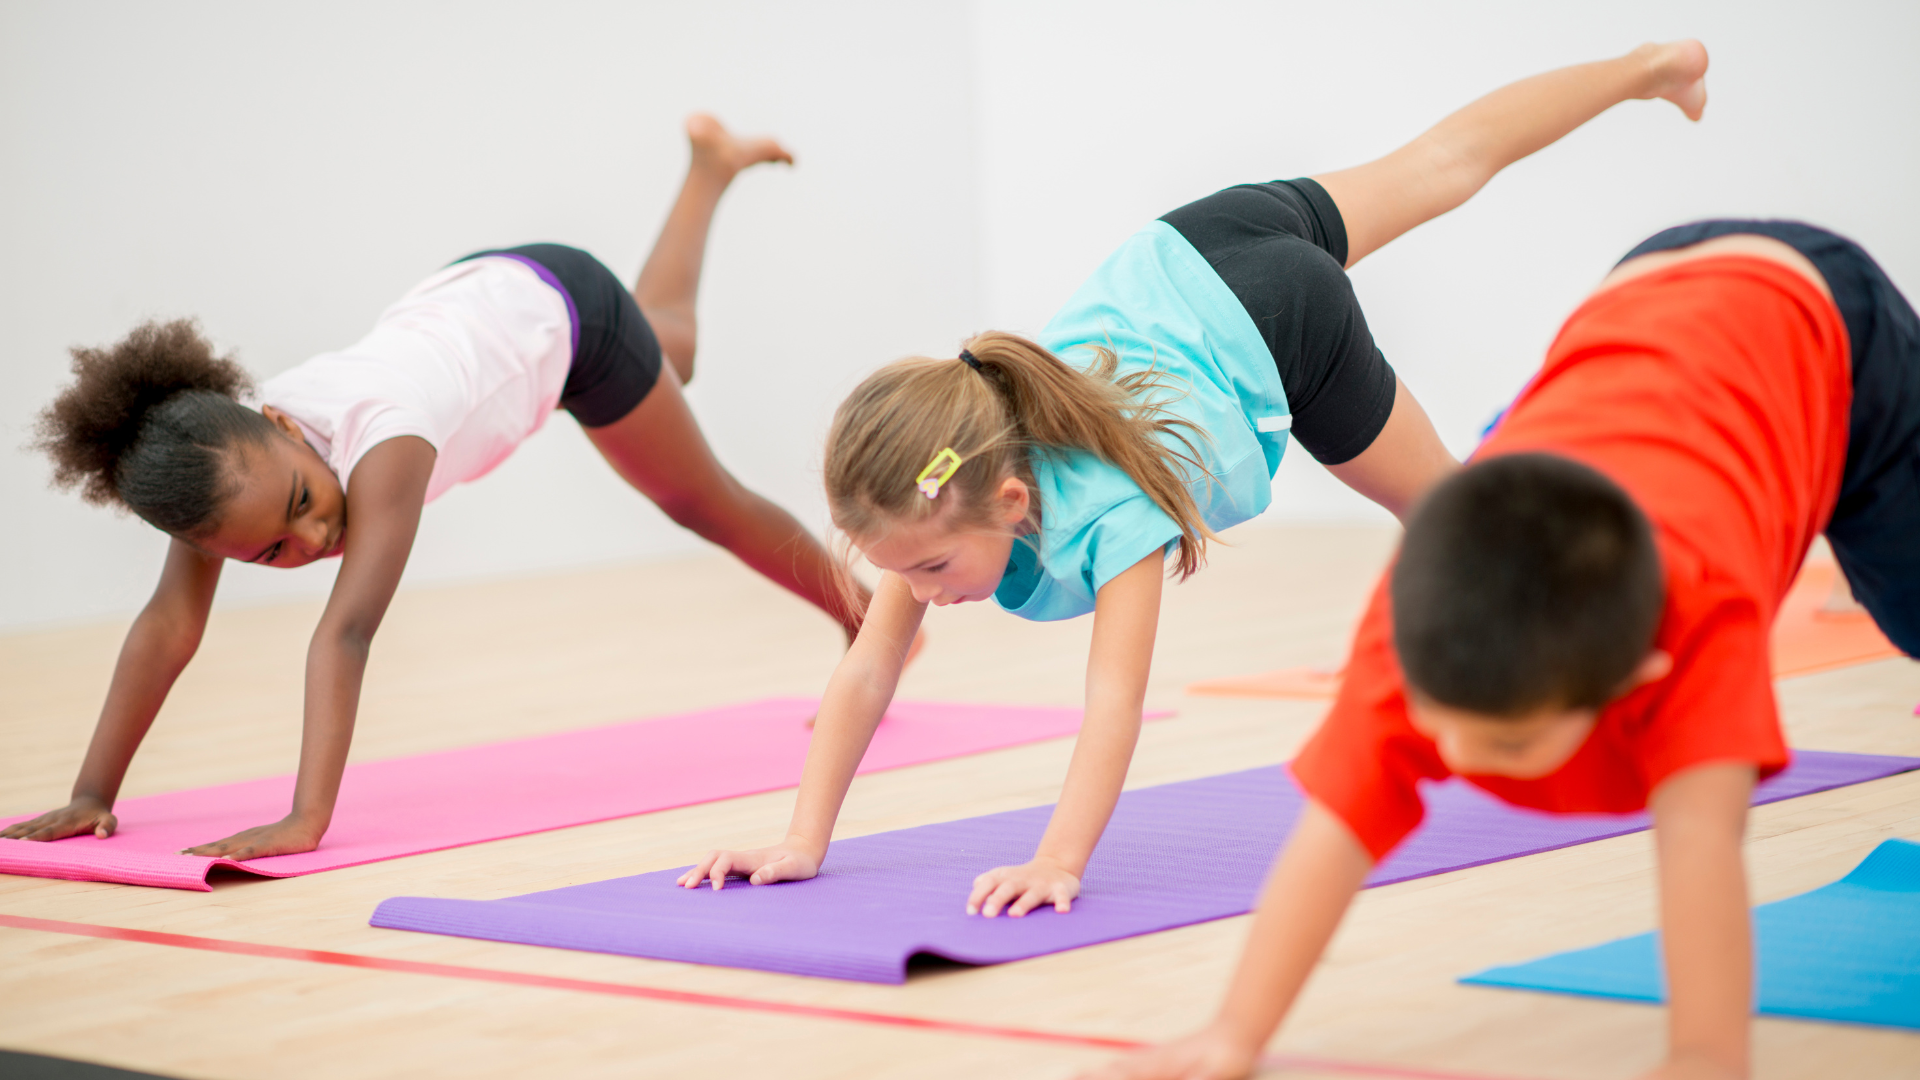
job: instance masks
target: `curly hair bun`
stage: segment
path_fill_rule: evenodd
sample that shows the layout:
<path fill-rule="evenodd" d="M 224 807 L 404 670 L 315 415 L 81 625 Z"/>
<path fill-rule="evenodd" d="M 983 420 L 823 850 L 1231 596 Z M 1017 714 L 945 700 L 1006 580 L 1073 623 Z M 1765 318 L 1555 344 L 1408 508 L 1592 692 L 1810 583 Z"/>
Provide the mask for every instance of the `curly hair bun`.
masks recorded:
<path fill-rule="evenodd" d="M 232 357 L 219 357 L 192 319 L 143 323 L 120 341 L 107 348 L 72 347 L 73 382 L 43 411 L 36 426 L 35 446 L 53 459 L 55 485 L 65 488 L 80 486 L 83 500 L 96 505 L 128 504 L 120 488 L 123 459 L 138 442 L 152 412 L 180 394 L 200 392 L 235 401 L 252 387 L 252 379 Z"/>

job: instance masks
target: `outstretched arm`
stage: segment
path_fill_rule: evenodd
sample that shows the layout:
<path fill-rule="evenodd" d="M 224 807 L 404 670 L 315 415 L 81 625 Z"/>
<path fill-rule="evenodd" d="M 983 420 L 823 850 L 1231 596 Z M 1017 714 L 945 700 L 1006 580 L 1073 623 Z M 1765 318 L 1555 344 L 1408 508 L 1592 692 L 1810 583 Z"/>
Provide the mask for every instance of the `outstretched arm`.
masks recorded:
<path fill-rule="evenodd" d="M 1402 234 L 1462 204 L 1503 168 L 1549 145 L 1618 103 L 1632 99 L 1667 98 L 1691 119 L 1698 120 L 1705 105 L 1706 50 L 1698 41 L 1643 45 L 1620 58 L 1564 68 L 1528 78 L 1496 90 L 1457 111 L 1407 145 L 1374 162 L 1314 178 L 1332 197 L 1346 225 L 1349 267 Z"/>
<path fill-rule="evenodd" d="M 1670 1080 L 1689 1078 L 1732 1080 L 1748 1076 L 1752 984 L 1751 927 L 1742 847 L 1747 813 L 1756 774 L 1751 763 L 1721 762 L 1686 769 L 1663 782 L 1650 799 L 1659 867 L 1660 906 L 1669 993 L 1669 1052 L 1667 1061 L 1649 1077 Z"/>
<path fill-rule="evenodd" d="M 1345 824 L 1318 802 L 1310 799 L 1262 894 L 1243 954 L 1218 1017 L 1206 1028 L 1183 1039 L 1114 1062 L 1085 1076 L 1082 1080 L 1238 1080 L 1255 1072 L 1262 1050 L 1290 1008 L 1373 865 L 1373 858 Z"/>
<path fill-rule="evenodd" d="M 102 711 L 68 806 L 1 830 L 3 838 L 49 841 L 88 832 L 104 839 L 116 830 L 117 820 L 111 811 L 128 767 L 176 679 L 198 649 L 224 561 L 175 538 L 171 543 L 159 586 L 129 631 L 122 648 Z"/>
<path fill-rule="evenodd" d="M 777 846 L 746 851 L 712 851 L 676 881 L 691 889 L 708 880 L 719 890 L 730 873 L 746 875 L 755 885 L 814 877 L 825 858 L 835 823 L 860 762 L 892 698 L 927 605 L 913 598 L 911 587 L 895 573 L 884 573 L 864 623 L 830 680 L 817 716 L 787 837 Z"/>
<path fill-rule="evenodd" d="M 309 648 L 302 743 L 292 811 L 284 819 L 186 850 L 183 854 L 244 859 L 314 850 L 330 824 L 351 741 L 363 675 L 372 640 L 392 598 L 409 557 L 436 454 L 430 443 L 407 435 L 382 442 L 365 455 L 348 480 L 346 545 L 341 569 Z"/>
<path fill-rule="evenodd" d="M 1070 910 L 1088 862 L 1120 796 L 1140 731 L 1144 695 L 1151 665 L 1165 569 L 1162 554 L 1157 550 L 1111 580 L 1098 591 L 1087 675 L 1085 714 L 1059 800 L 1033 859 L 1021 866 L 995 868 L 977 877 L 967 903 L 967 913 L 995 917 L 1003 907 L 1014 918 L 1050 902 L 1060 913 Z"/>

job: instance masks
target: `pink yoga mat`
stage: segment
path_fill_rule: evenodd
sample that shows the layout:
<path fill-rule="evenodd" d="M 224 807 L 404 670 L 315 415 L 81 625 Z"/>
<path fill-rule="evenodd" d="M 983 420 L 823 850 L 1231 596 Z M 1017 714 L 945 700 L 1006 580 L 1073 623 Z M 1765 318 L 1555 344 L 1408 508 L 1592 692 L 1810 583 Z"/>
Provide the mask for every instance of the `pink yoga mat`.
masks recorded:
<path fill-rule="evenodd" d="M 332 827 L 314 852 L 240 861 L 173 854 L 285 816 L 295 783 L 291 775 L 125 800 L 115 806 L 120 831 L 104 841 L 87 835 L 51 843 L 0 839 L 0 873 L 205 890 L 210 869 L 222 865 L 269 877 L 294 876 L 793 786 L 800 778 L 816 699 L 782 698 L 554 735 L 353 765 L 346 770 Z M 1079 709 L 908 702 L 894 702 L 860 766 L 863 774 L 1075 734 L 1082 718 Z M 1 827 L 34 815 L 0 818 Z"/>

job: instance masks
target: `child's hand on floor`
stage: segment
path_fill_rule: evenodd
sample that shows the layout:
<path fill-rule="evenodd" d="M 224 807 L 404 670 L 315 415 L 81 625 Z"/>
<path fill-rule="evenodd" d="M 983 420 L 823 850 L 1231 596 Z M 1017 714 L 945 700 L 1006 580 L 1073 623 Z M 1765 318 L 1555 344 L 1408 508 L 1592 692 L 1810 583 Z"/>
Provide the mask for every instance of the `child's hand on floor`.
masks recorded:
<path fill-rule="evenodd" d="M 88 797 L 78 797 L 67 806 L 0 830 L 0 838 L 39 841 L 52 841 L 89 832 L 102 839 L 111 836 L 117 828 L 117 819 L 104 802 Z"/>
<path fill-rule="evenodd" d="M 713 889 L 721 889 L 729 874 L 746 877 L 752 885 L 809 879 L 817 875 L 824 856 L 800 844 L 790 841 L 773 847 L 744 851 L 711 851 L 694 867 L 677 879 L 677 884 L 690 889 L 699 887 L 704 881 L 711 879 Z"/>
<path fill-rule="evenodd" d="M 1235 1080 L 1251 1076 L 1258 1065 L 1259 1047 L 1216 1024 L 1185 1038 L 1111 1061 L 1093 1070 L 1080 1074 L 1078 1080 Z"/>
<path fill-rule="evenodd" d="M 1027 864 L 993 869 L 976 877 L 967 905 L 967 913 L 996 917 L 1004 906 L 1009 916 L 1020 917 L 1039 906 L 1050 903 L 1061 913 L 1068 912 L 1080 888 L 1080 877 L 1046 856 L 1038 856 Z"/>
<path fill-rule="evenodd" d="M 248 829 L 221 840 L 185 849 L 178 854 L 207 857 L 226 858 L 240 861 L 277 855 L 294 854 L 315 850 L 324 834 L 324 828 L 315 828 L 290 817 L 279 822 Z"/>

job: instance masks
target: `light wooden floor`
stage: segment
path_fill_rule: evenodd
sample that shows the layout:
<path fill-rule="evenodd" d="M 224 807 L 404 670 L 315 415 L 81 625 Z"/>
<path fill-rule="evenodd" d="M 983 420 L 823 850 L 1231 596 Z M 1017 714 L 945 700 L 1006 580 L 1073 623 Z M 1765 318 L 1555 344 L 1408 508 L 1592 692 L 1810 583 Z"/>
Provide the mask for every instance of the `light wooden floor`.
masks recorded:
<path fill-rule="evenodd" d="M 753 1071 L 799 1080 L 821 1077 L 1060 1077 L 1101 1056 L 1099 1050 L 203 952 L 0 928 L 0 1046 L 182 1076 L 211 1078 L 646 1077 Z M 988 969 L 941 969 L 888 988 L 378 930 L 365 924 L 378 900 L 401 893 L 488 898 L 682 865 L 710 846 L 762 844 L 780 835 L 792 795 L 772 793 L 287 880 L 223 878 L 210 894 L 0 876 L 0 913 L 1082 1035 L 1159 1040 L 1209 1016 L 1245 929 L 1237 918 Z M 818 693 L 840 649 L 833 627 L 799 603 L 718 556 L 551 578 L 413 592 L 398 599 L 376 646 L 354 756 L 363 760 L 549 732 L 769 695 Z M 1628 1078 L 1659 1057 L 1663 1014 L 1656 1008 L 1455 985 L 1460 974 L 1648 929 L 1654 920 L 1649 840 L 1635 835 L 1365 892 L 1274 1049 L 1321 1059 L 1505 1077 Z M 1170 591 L 1149 703 L 1180 715 L 1148 726 L 1130 782 L 1137 787 L 1285 760 L 1310 732 L 1324 705 L 1185 697 L 1179 687 L 1196 678 L 1335 659 L 1393 536 L 1375 528 L 1241 530 L 1197 579 Z M 128 796 L 288 771 L 295 760 L 303 653 L 317 604 L 220 614 L 131 773 Z M 0 639 L 0 814 L 63 803 L 124 626 L 104 625 Z M 1032 625 L 980 606 L 934 613 L 932 647 L 906 678 L 902 696 L 1023 703 L 1077 704 L 1089 622 Z M 1778 899 L 1835 880 L 1885 837 L 1920 838 L 1920 773 L 1763 807 L 1754 813 L 1750 862 L 1757 902 Z M 856 784 L 839 833 L 842 837 L 1051 802 L 1070 748 L 1060 741 L 879 774 Z M 1802 747 L 1920 755 L 1920 666 L 1902 659 L 1793 680 L 1780 689 L 1793 743 Z M 1920 1034 L 1761 1019 L 1755 1033 L 1761 1077 L 1895 1077 L 1920 1073 Z M 1299 1068 L 1276 1076 L 1353 1075 Z"/>

